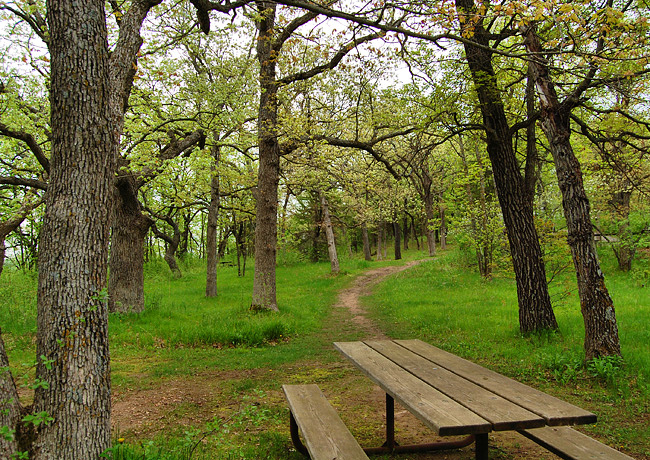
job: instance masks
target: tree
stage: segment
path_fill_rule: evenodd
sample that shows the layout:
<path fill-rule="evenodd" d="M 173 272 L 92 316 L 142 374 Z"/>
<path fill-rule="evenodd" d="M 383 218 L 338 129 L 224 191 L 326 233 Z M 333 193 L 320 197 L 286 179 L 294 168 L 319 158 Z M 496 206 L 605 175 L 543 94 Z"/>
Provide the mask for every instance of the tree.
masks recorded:
<path fill-rule="evenodd" d="M 56 1 L 48 2 L 49 47 L 51 58 L 51 110 L 52 148 L 51 169 L 40 248 L 38 302 L 37 380 L 44 383 L 35 390 L 33 414 L 48 414 L 30 448 L 35 459 L 96 458 L 110 446 L 110 375 L 107 326 L 107 308 L 104 295 L 106 283 L 109 233 L 109 213 L 119 139 L 116 135 L 113 107 L 107 102 L 111 100 L 110 59 L 105 21 L 104 2 L 94 0 L 78 4 Z"/>
<path fill-rule="evenodd" d="M 589 72 L 586 78 L 564 102 L 560 102 L 551 79 L 546 61 L 542 58 L 543 52 L 542 46 L 534 27 L 530 26 L 525 29 L 524 33 L 528 50 L 536 55 L 531 60 L 532 73 L 536 88 L 539 94 L 541 109 L 540 123 L 548 141 L 555 165 L 559 184 L 563 199 L 563 207 L 568 229 L 568 240 L 577 274 L 580 303 L 585 326 L 585 351 L 587 360 L 600 356 L 621 355 L 616 317 L 613 302 L 606 287 L 595 247 L 593 228 L 591 221 L 589 201 L 583 185 L 581 166 L 574 153 L 570 141 L 570 115 L 581 95 L 589 87 L 589 81 L 595 74 L 595 69 Z"/>
<path fill-rule="evenodd" d="M 484 28 L 482 16 L 477 14 L 477 10 L 473 0 L 457 0 L 456 4 L 462 36 L 471 38 L 464 42 L 465 53 L 479 100 L 485 129 L 487 148 L 492 165 L 495 182 L 509 241 L 516 281 L 519 304 L 519 322 L 521 332 L 528 332 L 541 329 L 557 329 L 557 323 L 552 309 L 547 287 L 544 263 L 537 233 L 534 223 L 529 181 L 522 177 L 513 147 L 513 135 L 515 131 L 508 123 L 497 81 L 497 77 L 492 62 L 494 51 L 490 44 L 492 38 L 498 41 L 502 38 L 499 34 L 494 35 Z"/>
<path fill-rule="evenodd" d="M 182 139 L 177 139 L 174 132 L 170 131 L 170 141 L 154 157 L 154 167 L 144 167 L 141 171 L 131 167 L 129 159 L 120 156 L 120 174 L 116 177 L 112 214 L 112 231 L 110 261 L 110 273 L 108 291 L 110 312 L 141 312 L 144 308 L 144 243 L 146 235 L 154 222 L 151 217 L 145 214 L 138 198 L 139 189 L 159 174 L 165 162 L 185 153 L 204 142 L 205 138 L 201 129 L 185 135 Z"/>

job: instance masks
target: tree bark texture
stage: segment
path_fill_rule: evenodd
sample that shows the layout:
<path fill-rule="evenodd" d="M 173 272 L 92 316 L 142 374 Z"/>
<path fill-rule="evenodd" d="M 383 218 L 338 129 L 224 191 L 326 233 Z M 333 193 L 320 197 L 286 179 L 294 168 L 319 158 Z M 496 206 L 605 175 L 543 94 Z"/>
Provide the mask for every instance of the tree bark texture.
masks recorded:
<path fill-rule="evenodd" d="M 206 237 L 206 261 L 207 265 L 206 286 L 206 297 L 217 297 L 218 293 L 217 284 L 217 267 L 218 263 L 217 246 L 217 241 L 218 219 L 220 200 L 220 180 L 218 172 L 220 157 L 220 148 L 216 143 L 218 139 L 218 135 L 213 135 L 215 144 L 212 148 L 213 163 L 212 168 L 212 174 L 210 188 L 210 204 L 208 210 Z"/>
<path fill-rule="evenodd" d="M 11 373 L 8 369 L 9 363 L 0 329 L 0 426 L 6 426 L 15 431 L 13 439 L 9 440 L 0 435 L 0 454 L 2 454 L 2 458 L 11 458 L 18 450 L 18 432 L 20 429 L 21 407 L 15 382 Z"/>
<path fill-rule="evenodd" d="M 492 165 L 496 187 L 510 246 L 517 287 L 520 330 L 525 333 L 540 329 L 557 329 L 557 323 L 550 302 L 542 253 L 533 217 L 533 209 L 513 148 L 511 135 L 492 62 L 492 54 L 489 48 L 489 34 L 483 27 L 482 20 L 478 18 L 473 0 L 456 0 L 462 35 L 471 37 L 479 46 L 475 46 L 468 42 L 464 44 L 466 56 L 479 99 L 487 141 L 487 149 Z"/>
<path fill-rule="evenodd" d="M 110 445 L 110 377 L 108 335 L 108 313 L 105 297 L 107 277 L 109 234 L 109 217 L 119 141 L 110 107 L 109 58 L 104 2 L 97 0 L 71 1 L 49 0 L 47 16 L 50 32 L 51 77 L 50 92 L 52 139 L 51 169 L 40 246 L 37 312 L 37 350 L 38 362 L 35 376 L 50 385 L 35 389 L 34 413 L 45 412 L 54 419 L 51 423 L 39 426 L 38 436 L 33 445 L 31 458 L 36 460 L 97 459 Z"/>
<path fill-rule="evenodd" d="M 570 115 L 573 107 L 570 99 L 561 105 L 548 71 L 548 65 L 541 55 L 542 49 L 539 38 L 531 26 L 525 32 L 525 41 L 528 51 L 538 54 L 531 61 L 532 72 L 541 105 L 540 124 L 548 140 L 557 175 L 568 232 L 568 243 L 570 247 L 577 277 L 581 308 L 585 327 L 585 341 L 584 346 L 587 360 L 602 356 L 621 354 L 616 317 L 613 302 L 608 292 L 600 266 L 595 245 L 593 228 L 590 216 L 590 205 L 584 187 L 580 163 L 576 157 L 570 142 Z"/>
<path fill-rule="evenodd" d="M 138 313 L 144 311 L 144 248 L 145 238 L 153 222 L 151 218 L 143 214 L 141 205 L 137 197 L 137 190 L 139 186 L 133 174 L 129 172 L 117 179 L 113 192 L 114 196 L 110 260 L 110 272 L 108 292 L 109 296 L 109 311 L 114 312 L 126 313 L 133 312 Z"/>
<path fill-rule="evenodd" d="M 260 102 L 258 120 L 259 160 L 258 183 L 256 193 L 255 264 L 252 300 L 252 309 L 277 311 L 276 288 L 277 217 L 280 162 L 280 150 L 277 137 L 277 117 L 278 107 L 276 73 L 277 52 L 274 48 L 274 28 L 276 9 L 276 3 L 261 1 L 257 3 L 260 15 L 257 25 L 259 32 L 257 44 L 257 56 L 260 63 Z"/>
<path fill-rule="evenodd" d="M 320 195 L 323 218 L 323 226 L 325 231 L 328 249 L 328 253 L 331 265 L 331 273 L 338 274 L 340 271 L 339 261 L 337 251 L 334 233 L 329 210 L 329 206 L 325 196 L 321 191 Z"/>

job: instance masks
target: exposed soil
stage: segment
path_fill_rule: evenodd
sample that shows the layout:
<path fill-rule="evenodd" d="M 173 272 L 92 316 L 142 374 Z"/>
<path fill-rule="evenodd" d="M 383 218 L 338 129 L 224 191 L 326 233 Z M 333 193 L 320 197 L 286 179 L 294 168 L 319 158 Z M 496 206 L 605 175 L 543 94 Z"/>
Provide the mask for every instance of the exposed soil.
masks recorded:
<path fill-rule="evenodd" d="M 116 432 L 135 438 L 163 433 L 171 426 L 200 426 L 215 417 L 226 419 L 239 410 L 242 404 L 261 404 L 284 407 L 284 401 L 280 388 L 265 392 L 264 401 L 244 401 L 233 397 L 232 381 L 254 380 L 261 383 L 270 372 L 280 372 L 287 383 L 318 383 L 328 398 L 337 409 L 345 423 L 364 446 L 381 445 L 383 441 L 385 394 L 342 358 L 332 363 L 304 362 L 277 369 L 259 369 L 243 371 L 221 371 L 207 372 L 180 379 L 161 379 L 155 388 L 115 391 L 113 397 L 113 427 Z M 419 262 L 410 262 L 405 265 L 385 267 L 370 270 L 357 277 L 350 287 L 341 292 L 328 322 L 321 331 L 330 343 L 351 332 L 356 332 L 363 339 L 381 339 L 388 338 L 376 323 L 370 318 L 360 302 L 360 298 L 371 293 L 372 287 L 387 277 L 410 268 Z M 490 459 L 553 459 L 557 458 L 516 433 L 498 433 L 490 437 Z M 396 438 L 401 445 L 437 441 L 432 431 L 396 404 L 395 412 Z M 457 460 L 474 458 L 473 445 L 459 450 L 422 454 L 407 454 L 394 457 L 401 459 L 438 459 Z"/>

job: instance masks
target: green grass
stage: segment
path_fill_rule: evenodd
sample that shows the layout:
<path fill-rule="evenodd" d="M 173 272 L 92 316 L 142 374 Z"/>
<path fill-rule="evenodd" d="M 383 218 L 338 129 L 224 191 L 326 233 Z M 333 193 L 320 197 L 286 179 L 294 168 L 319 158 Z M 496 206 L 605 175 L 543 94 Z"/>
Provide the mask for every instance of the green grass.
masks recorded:
<path fill-rule="evenodd" d="M 632 451 L 650 455 L 650 428 L 647 423 L 637 421 L 648 420 L 650 401 L 650 344 L 648 328 L 650 321 L 650 291 L 645 282 L 644 267 L 648 261 L 640 259 L 634 273 L 622 273 L 616 270 L 613 259 L 604 250 L 602 256 L 607 285 L 615 302 L 623 359 L 604 358 L 585 365 L 583 348 L 584 330 L 577 292 L 573 288 L 561 296 L 555 295 L 554 309 L 560 328 L 558 333 L 546 332 L 524 336 L 518 330 L 518 310 L 515 283 L 511 276 L 502 273 L 487 282 L 461 264 L 458 254 L 451 250 L 381 284 L 364 302 L 392 336 L 400 338 L 416 337 L 566 399 L 597 413 L 601 422 L 585 429 Z M 550 288 L 556 294 L 576 284 L 568 272 L 564 278 Z"/>
<path fill-rule="evenodd" d="M 254 313 L 249 310 L 253 271 L 252 265 L 244 278 L 238 277 L 235 267 L 220 267 L 218 274 L 219 297 L 205 299 L 205 270 L 201 261 L 184 262 L 182 279 L 173 278 L 162 261 L 146 265 L 146 311 L 139 315 L 110 315 L 110 331 L 113 389 L 116 394 L 159 389 L 167 383 L 193 379 L 212 388 L 208 408 L 190 402 L 181 404 L 165 415 L 164 435 L 155 430 L 142 435 L 128 430 L 125 443 L 116 441 L 115 459 L 186 460 L 195 445 L 191 458 L 296 460 L 302 457 L 289 449 L 286 405 L 278 388 L 284 383 L 317 383 L 334 393 L 345 384 L 348 392 L 358 386 L 356 371 L 337 364 L 338 354 L 332 350 L 330 337 L 321 331 L 338 293 L 361 271 L 397 262 L 368 262 L 357 259 L 342 260 L 342 274 L 331 277 L 328 263 L 309 264 L 285 256 L 277 268 L 279 314 Z M 508 273 L 498 273 L 487 282 L 465 266 L 463 257 L 451 249 L 376 286 L 374 295 L 365 299 L 367 307 L 389 335 L 399 338 L 419 338 L 478 362 L 599 414 L 599 423 L 587 429 L 589 433 L 635 454 L 650 455 L 650 429 L 648 419 L 650 400 L 650 289 L 650 260 L 639 259 L 632 274 L 616 272 L 612 258 L 604 252 L 602 260 L 608 286 L 615 301 L 624 361 L 603 360 L 584 366 L 583 328 L 574 280 L 568 275 L 553 284 L 552 291 L 560 332 L 523 336 L 519 333 L 515 282 Z M 29 366 L 34 359 L 36 275 L 5 270 L 0 279 L 0 324 L 15 374 L 30 376 Z M 405 261 L 425 257 L 421 251 L 404 252 Z M 215 383 L 200 376 L 226 376 Z"/>

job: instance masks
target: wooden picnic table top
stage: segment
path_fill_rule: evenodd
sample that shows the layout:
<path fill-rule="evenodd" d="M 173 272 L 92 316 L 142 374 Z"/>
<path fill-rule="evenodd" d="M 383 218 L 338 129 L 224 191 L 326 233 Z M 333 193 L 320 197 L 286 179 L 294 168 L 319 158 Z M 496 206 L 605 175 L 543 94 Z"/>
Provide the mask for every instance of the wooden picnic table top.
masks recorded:
<path fill-rule="evenodd" d="M 388 394 L 441 436 L 486 433 L 492 431 L 519 430 L 547 426 L 572 425 L 596 423 L 596 416 L 592 413 L 433 346 L 419 340 L 375 340 L 360 342 L 335 342 L 335 347 Z"/>

